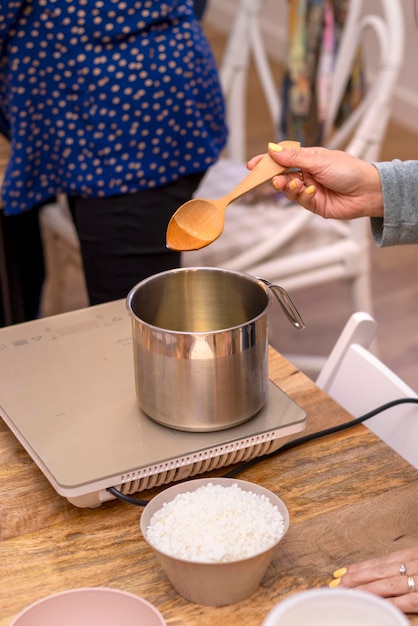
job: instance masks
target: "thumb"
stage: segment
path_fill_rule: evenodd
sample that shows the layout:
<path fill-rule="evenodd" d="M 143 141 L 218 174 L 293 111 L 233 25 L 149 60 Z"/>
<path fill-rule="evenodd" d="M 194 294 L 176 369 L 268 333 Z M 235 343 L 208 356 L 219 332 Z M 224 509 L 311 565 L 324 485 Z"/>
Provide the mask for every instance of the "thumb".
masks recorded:
<path fill-rule="evenodd" d="M 341 160 L 343 155 L 345 167 L 349 166 L 349 159 L 354 160 L 348 154 L 335 150 L 330 150 L 322 146 L 303 147 L 298 150 L 283 144 L 291 142 L 284 142 L 280 144 L 272 143 L 268 143 L 268 151 L 271 157 L 279 164 L 287 168 L 293 168 L 310 172 L 313 175 L 317 175 L 326 168 L 338 164 L 339 168 L 343 168 L 343 164 Z"/>
<path fill-rule="evenodd" d="M 290 149 L 283 146 L 279 143 L 274 143 L 270 142 L 268 145 L 268 150 L 271 157 L 277 162 L 281 165 L 285 166 L 289 168 L 302 168 L 303 156 L 301 159 L 301 154 L 299 149 Z"/>
<path fill-rule="evenodd" d="M 317 152 L 322 149 L 308 148 L 301 148 L 301 149 L 290 147 L 289 144 L 299 145 L 295 142 L 286 141 L 282 143 L 268 143 L 268 152 L 270 155 L 278 164 L 290 169 L 292 168 L 299 169 L 309 169 L 312 165 L 312 157 L 314 152 Z M 247 162 L 248 169 L 253 169 L 258 162 L 263 158 L 264 154 L 260 154 L 253 157 Z"/>

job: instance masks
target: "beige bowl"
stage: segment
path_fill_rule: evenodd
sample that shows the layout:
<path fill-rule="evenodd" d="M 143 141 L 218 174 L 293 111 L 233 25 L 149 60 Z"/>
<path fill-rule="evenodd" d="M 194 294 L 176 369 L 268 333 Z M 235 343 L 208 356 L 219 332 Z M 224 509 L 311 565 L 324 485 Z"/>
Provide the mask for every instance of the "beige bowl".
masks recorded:
<path fill-rule="evenodd" d="M 166 623 L 159 611 L 151 604 L 142 598 L 131 593 L 115 589 L 100 587 L 78 588 L 53 594 L 33 603 L 16 616 L 11 626 L 97 626 L 166 626 Z"/>
<path fill-rule="evenodd" d="M 186 599 L 197 604 L 209 606 L 223 606 L 236 603 L 245 599 L 255 592 L 266 572 L 268 567 L 272 560 L 279 542 L 283 538 L 289 527 L 289 516 L 287 508 L 280 498 L 268 490 L 256 484 L 240 480 L 225 478 L 202 478 L 181 483 L 167 489 L 152 499 L 143 510 L 140 522 L 141 531 L 145 539 L 153 550 L 159 562 L 176 591 Z M 266 496 L 273 505 L 277 506 L 284 519 L 284 532 L 278 541 L 270 548 L 251 557 L 229 562 L 196 562 L 173 557 L 160 551 L 153 546 L 147 537 L 147 531 L 154 513 L 163 507 L 164 503 L 168 503 L 179 494 L 191 492 L 209 483 L 226 487 L 236 484 L 243 490 Z"/>

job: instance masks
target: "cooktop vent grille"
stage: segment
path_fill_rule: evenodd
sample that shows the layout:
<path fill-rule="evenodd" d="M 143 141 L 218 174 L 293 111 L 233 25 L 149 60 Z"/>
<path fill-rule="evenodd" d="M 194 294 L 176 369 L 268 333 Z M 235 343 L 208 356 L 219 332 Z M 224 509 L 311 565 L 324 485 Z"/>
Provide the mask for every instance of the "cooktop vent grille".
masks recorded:
<path fill-rule="evenodd" d="M 188 463 L 187 460 L 191 460 L 195 457 L 199 456 L 199 452 L 183 460 L 184 464 L 181 464 L 181 459 L 176 462 L 180 464 L 176 467 L 170 467 L 164 470 L 160 466 L 156 466 L 153 474 L 132 479 L 122 483 L 119 490 L 126 495 L 130 495 L 176 481 L 183 480 L 189 477 L 214 470 L 223 467 L 246 461 L 272 452 L 283 444 L 277 440 L 271 440 L 257 442 L 251 446 L 232 451 L 221 452 L 222 445 L 216 449 L 218 456 L 206 458 L 201 458 Z M 123 479 L 129 478 L 126 474 Z M 255 440 L 262 438 L 254 437 Z"/>

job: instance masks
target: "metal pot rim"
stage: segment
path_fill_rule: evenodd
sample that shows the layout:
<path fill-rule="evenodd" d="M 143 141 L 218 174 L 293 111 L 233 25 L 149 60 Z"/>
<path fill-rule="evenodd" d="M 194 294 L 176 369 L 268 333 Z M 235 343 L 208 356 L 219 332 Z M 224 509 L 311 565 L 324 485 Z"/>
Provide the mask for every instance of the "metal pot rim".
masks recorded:
<path fill-rule="evenodd" d="M 185 336 L 189 335 L 198 336 L 206 336 L 217 335 L 223 333 L 228 333 L 235 330 L 241 329 L 245 326 L 253 323 L 265 315 L 272 302 L 272 292 L 268 285 L 262 280 L 244 272 L 222 268 L 206 266 L 195 266 L 197 267 L 177 268 L 168 270 L 155 274 L 144 279 L 135 285 L 129 292 L 126 299 L 126 307 L 132 319 L 142 324 L 146 327 L 154 330 L 179 336 Z M 161 277 L 178 273 L 187 273 L 196 271 L 212 273 L 217 271 L 221 274 L 235 275 L 248 280 L 258 286 L 265 294 L 267 299 L 265 308 L 257 315 L 240 324 L 223 328 L 205 331 L 174 330 L 155 325 L 142 319 L 133 311 L 132 304 L 132 300 L 139 288 Z"/>

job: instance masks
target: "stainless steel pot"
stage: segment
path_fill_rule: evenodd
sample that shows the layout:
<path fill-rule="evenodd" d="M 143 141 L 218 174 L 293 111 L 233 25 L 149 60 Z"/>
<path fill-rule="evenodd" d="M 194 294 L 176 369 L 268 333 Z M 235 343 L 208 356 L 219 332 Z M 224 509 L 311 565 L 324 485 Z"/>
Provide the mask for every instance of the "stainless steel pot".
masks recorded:
<path fill-rule="evenodd" d="M 284 289 L 243 273 L 217 268 L 186 268 L 166 271 L 152 276 L 137 284 L 127 296 L 127 307 L 132 319 L 135 379 L 137 399 L 142 410 L 155 421 L 175 429 L 190 431 L 215 431 L 238 425 L 254 416 L 266 403 L 268 388 L 268 347 L 267 312 L 273 291 L 293 325 L 300 329 L 304 326 L 299 314 Z"/>

